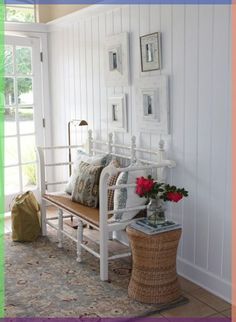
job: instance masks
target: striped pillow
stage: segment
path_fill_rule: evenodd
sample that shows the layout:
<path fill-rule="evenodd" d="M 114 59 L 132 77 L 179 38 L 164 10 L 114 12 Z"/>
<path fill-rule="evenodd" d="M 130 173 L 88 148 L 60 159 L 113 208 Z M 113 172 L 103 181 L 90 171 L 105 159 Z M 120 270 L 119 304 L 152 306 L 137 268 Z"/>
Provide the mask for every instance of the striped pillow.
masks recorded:
<path fill-rule="evenodd" d="M 114 190 L 108 190 L 108 211 L 112 211 L 114 208 Z M 117 180 L 119 175 L 119 172 L 117 175 L 111 176 L 109 177 L 108 182 L 108 186 L 111 186 L 116 185 Z M 114 167 L 119 168 L 120 166 L 120 164 L 118 160 L 112 160 L 109 165 L 113 165 Z"/>

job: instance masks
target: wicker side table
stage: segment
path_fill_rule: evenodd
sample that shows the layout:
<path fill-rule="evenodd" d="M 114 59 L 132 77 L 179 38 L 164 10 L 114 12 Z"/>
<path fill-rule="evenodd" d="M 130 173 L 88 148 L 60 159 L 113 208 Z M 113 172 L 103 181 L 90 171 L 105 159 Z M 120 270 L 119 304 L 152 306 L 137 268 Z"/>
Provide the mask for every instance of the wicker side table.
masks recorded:
<path fill-rule="evenodd" d="M 148 235 L 128 226 L 127 229 L 127 233 L 129 238 L 132 254 L 132 272 L 128 290 L 128 294 L 131 298 L 144 303 L 164 305 L 177 301 L 182 296 L 176 271 L 176 257 L 178 245 L 181 234 L 181 229 L 178 229 L 154 235 Z"/>

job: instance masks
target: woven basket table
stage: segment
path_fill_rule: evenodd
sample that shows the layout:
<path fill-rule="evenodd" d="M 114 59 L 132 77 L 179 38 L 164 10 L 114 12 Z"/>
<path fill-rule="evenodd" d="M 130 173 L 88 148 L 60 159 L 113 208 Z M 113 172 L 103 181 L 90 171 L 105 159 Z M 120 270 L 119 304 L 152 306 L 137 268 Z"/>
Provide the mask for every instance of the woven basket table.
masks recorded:
<path fill-rule="evenodd" d="M 182 296 L 176 271 L 176 257 L 178 245 L 181 234 L 181 229 L 178 229 L 154 235 L 148 235 L 128 226 L 127 229 L 127 233 L 129 238 L 132 254 L 132 272 L 128 290 L 129 297 L 143 303 L 166 305 L 175 301 L 178 301 Z"/>

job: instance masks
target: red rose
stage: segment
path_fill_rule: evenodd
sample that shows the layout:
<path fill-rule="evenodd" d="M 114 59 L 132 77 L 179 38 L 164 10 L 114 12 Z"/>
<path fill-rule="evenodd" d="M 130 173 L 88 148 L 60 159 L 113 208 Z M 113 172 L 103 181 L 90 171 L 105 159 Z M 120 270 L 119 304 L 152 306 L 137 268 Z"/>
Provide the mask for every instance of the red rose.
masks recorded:
<path fill-rule="evenodd" d="M 167 195 L 167 199 L 170 201 L 177 202 L 183 198 L 183 195 L 181 193 L 177 192 L 168 192 Z"/>
<path fill-rule="evenodd" d="M 152 179 L 147 179 L 143 182 L 143 186 L 146 192 L 149 192 L 153 189 L 154 183 Z"/>
<path fill-rule="evenodd" d="M 149 179 L 142 177 L 140 177 L 136 179 L 136 193 L 141 197 L 150 192 L 153 188 L 155 184 L 153 180 L 154 179 Z"/>
<path fill-rule="evenodd" d="M 141 198 L 143 195 L 143 191 L 142 187 L 138 186 L 136 188 L 136 192 Z"/>

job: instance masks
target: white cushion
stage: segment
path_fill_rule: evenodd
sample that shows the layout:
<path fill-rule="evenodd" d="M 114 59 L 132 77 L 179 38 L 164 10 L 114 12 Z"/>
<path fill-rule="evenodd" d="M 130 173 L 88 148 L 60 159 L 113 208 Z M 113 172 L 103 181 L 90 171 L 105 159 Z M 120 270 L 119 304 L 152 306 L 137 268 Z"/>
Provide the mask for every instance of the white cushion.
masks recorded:
<path fill-rule="evenodd" d="M 74 160 L 72 175 L 71 175 L 65 188 L 65 192 L 69 193 L 67 194 L 72 194 L 77 178 L 79 174 L 79 168 L 81 161 L 88 163 L 92 165 L 99 166 L 99 165 L 106 166 L 112 157 L 108 154 L 89 156 L 88 154 L 81 150 L 77 150 L 76 153 L 75 162 Z"/>
<path fill-rule="evenodd" d="M 114 195 L 114 210 L 126 208 L 131 208 L 139 206 L 145 205 L 146 201 L 146 198 L 141 198 L 135 193 L 136 188 L 135 187 L 131 188 L 116 189 Z M 136 183 L 136 177 L 146 176 L 146 170 L 137 170 L 135 171 L 125 172 L 121 172 L 118 178 L 116 183 L 117 185 L 124 184 L 131 184 Z M 134 210 L 136 211 L 132 211 L 114 214 L 110 220 L 123 221 L 130 220 L 135 217 L 139 210 Z M 135 162 L 128 167 L 133 167 L 142 166 L 141 162 Z"/>

